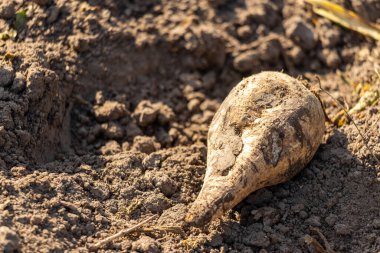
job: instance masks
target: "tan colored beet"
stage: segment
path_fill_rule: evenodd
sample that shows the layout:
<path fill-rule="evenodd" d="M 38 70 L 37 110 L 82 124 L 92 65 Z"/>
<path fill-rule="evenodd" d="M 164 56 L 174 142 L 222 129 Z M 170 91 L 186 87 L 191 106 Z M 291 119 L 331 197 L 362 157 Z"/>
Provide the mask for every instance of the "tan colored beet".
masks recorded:
<path fill-rule="evenodd" d="M 208 147 L 207 168 L 203 186 L 197 198 L 186 216 L 186 221 L 193 225 L 200 226 L 220 216 L 240 202 L 251 193 L 261 188 L 284 182 L 290 179 L 300 171 L 312 158 L 321 142 L 325 130 L 323 109 L 317 97 L 311 92 L 299 81 L 285 74 L 276 72 L 263 72 L 244 79 L 233 89 L 222 104 L 211 122 L 208 135 Z"/>

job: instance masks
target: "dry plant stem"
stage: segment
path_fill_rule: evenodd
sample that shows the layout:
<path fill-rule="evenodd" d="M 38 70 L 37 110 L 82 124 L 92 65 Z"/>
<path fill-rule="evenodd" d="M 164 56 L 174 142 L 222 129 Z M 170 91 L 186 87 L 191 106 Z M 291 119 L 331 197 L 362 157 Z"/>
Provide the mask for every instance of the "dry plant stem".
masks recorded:
<path fill-rule="evenodd" d="M 326 252 L 329 253 L 335 253 L 334 249 L 333 251 L 329 243 L 326 238 L 318 228 L 311 227 L 310 230 L 318 234 L 318 235 L 322 240 L 325 246 Z"/>
<path fill-rule="evenodd" d="M 333 3 L 331 1 L 323 0 L 305 0 L 313 6 L 313 11 L 319 15 L 324 17 L 346 28 L 360 33 L 366 36 L 372 37 L 373 39 L 380 40 L 380 29 L 373 23 L 367 21 L 362 17 L 352 11 L 348 10 L 341 6 Z"/>
<path fill-rule="evenodd" d="M 158 216 L 156 215 L 154 215 L 133 226 L 129 228 L 122 230 L 115 234 L 104 239 L 93 245 L 89 247 L 89 249 L 94 250 L 96 250 L 110 242 L 114 240 L 124 236 L 127 234 L 132 232 L 136 230 L 148 222 L 152 220 Z"/>
<path fill-rule="evenodd" d="M 317 78 L 319 82 L 320 89 L 324 92 L 336 102 L 341 108 L 345 113 L 349 120 L 353 122 L 354 125 L 362 139 L 364 144 L 368 150 L 374 158 L 379 165 L 380 163 L 380 161 L 373 152 L 371 148 L 368 145 L 367 140 L 360 130 L 358 126 L 345 107 L 336 99 L 327 91 L 321 87 L 321 82 L 318 76 L 317 77 Z"/>
<path fill-rule="evenodd" d="M 315 252 L 320 253 L 328 253 L 318 241 L 309 235 L 306 235 L 304 239 L 306 244 L 314 249 Z"/>
<path fill-rule="evenodd" d="M 167 233 L 182 234 L 183 232 L 181 228 L 182 227 L 172 226 L 154 226 L 152 227 L 142 228 L 138 228 L 136 232 L 147 233 L 160 233 L 164 232 Z"/>
<path fill-rule="evenodd" d="M 375 68 L 375 70 L 374 70 L 377 75 L 379 78 L 380 80 L 380 74 L 379 70 Z"/>

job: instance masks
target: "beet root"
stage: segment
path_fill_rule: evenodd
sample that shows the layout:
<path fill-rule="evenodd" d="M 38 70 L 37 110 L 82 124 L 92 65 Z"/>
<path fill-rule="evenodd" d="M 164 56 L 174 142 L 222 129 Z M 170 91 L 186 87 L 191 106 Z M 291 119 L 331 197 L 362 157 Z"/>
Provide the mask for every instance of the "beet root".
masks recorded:
<path fill-rule="evenodd" d="M 323 109 L 317 97 L 298 80 L 280 72 L 263 72 L 242 80 L 230 93 L 224 101 L 215 115 L 209 128 L 208 139 L 207 167 L 203 186 L 197 198 L 191 207 L 186 217 L 187 222 L 195 226 L 201 226 L 220 216 L 240 202 L 251 193 L 261 188 L 281 183 L 290 179 L 306 166 L 312 158 L 320 144 L 325 130 L 325 118 Z"/>

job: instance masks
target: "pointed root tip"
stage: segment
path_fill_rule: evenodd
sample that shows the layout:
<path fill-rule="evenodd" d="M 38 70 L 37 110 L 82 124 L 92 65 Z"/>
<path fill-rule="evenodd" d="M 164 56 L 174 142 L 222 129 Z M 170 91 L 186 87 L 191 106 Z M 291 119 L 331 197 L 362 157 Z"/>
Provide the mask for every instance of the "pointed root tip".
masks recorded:
<path fill-rule="evenodd" d="M 238 192 L 234 186 L 223 184 L 223 185 L 219 183 L 217 186 L 209 184 L 208 187 L 204 185 L 200 193 L 195 201 L 192 205 L 187 214 L 185 218 L 185 222 L 192 226 L 197 227 L 202 227 L 210 222 L 214 219 L 219 217 L 227 210 L 233 207 L 235 201 L 235 197 L 239 195 L 235 193 Z"/>
<path fill-rule="evenodd" d="M 209 209 L 205 209 L 204 207 L 196 208 L 196 207 L 193 203 L 193 205 L 185 217 L 185 222 L 191 226 L 196 227 L 201 227 L 209 223 L 212 219 L 213 215 L 212 216 L 212 211 Z"/>

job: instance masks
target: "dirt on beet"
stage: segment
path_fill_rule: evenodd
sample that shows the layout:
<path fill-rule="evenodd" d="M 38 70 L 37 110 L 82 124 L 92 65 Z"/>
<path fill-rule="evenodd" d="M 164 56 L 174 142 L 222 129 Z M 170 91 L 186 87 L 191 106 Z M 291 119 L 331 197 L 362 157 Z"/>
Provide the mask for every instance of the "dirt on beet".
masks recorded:
<path fill-rule="evenodd" d="M 352 107 L 360 98 L 351 83 L 380 85 L 380 78 L 375 71 L 380 69 L 380 44 L 315 15 L 307 4 L 294 0 L 209 0 L 187 1 L 153 0 L 146 1 L 98 0 L 36 0 L 32 1 L 2 0 L 0 4 L 1 54 L 0 71 L 0 249 L 5 252 L 88 252 L 91 245 L 154 214 L 159 217 L 147 226 L 150 230 L 135 232 L 101 247 L 100 252 L 313 252 L 310 237 L 338 252 L 380 252 L 380 168 L 370 151 L 380 157 L 380 106 L 378 102 L 353 116 L 358 127 L 367 139 L 368 149 L 351 121 L 339 128 L 328 124 L 323 143 L 309 165 L 291 181 L 255 192 L 220 219 L 201 229 L 189 227 L 184 222 L 184 216 L 201 188 L 206 167 L 208 125 L 225 96 L 243 77 L 265 70 L 283 71 L 295 77 L 300 76 L 316 85 L 318 74 L 322 86 L 334 97 Z M 380 6 L 378 1 L 338 0 L 339 4 L 355 11 L 372 22 L 380 22 Z M 321 94 L 327 113 L 331 118 L 341 110 L 331 97 Z M 327 246 L 312 228 L 316 228 L 327 238 Z"/>

